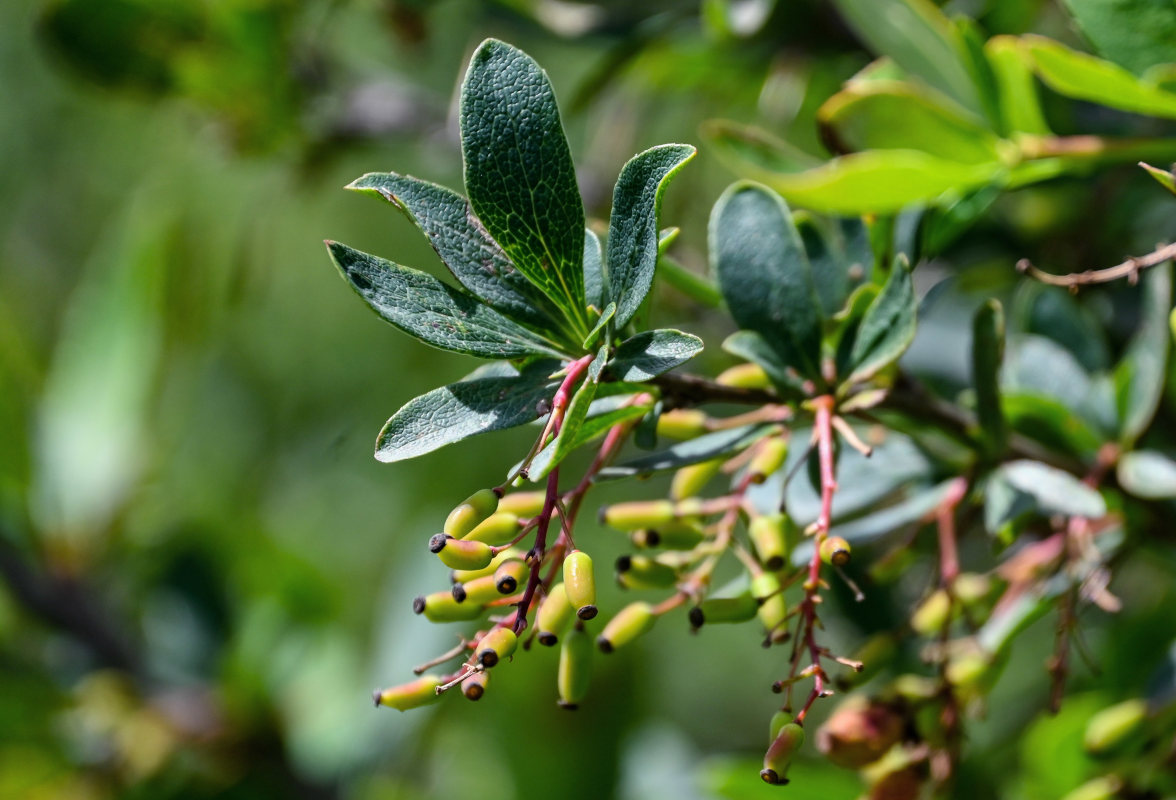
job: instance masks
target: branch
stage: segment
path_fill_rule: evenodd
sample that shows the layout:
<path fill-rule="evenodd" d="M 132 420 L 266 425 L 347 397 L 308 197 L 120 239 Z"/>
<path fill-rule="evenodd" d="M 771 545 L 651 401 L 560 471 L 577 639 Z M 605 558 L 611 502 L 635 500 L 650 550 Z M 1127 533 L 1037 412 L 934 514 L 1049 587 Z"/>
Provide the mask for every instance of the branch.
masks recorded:
<path fill-rule="evenodd" d="M 697 375 L 673 373 L 663 373 L 649 382 L 660 388 L 669 407 L 691 406 L 706 402 L 724 402 L 751 405 L 778 404 L 786 401 L 779 394 L 770 390 L 734 387 L 724 385 Z"/>
<path fill-rule="evenodd" d="M 1036 267 L 1027 259 L 1020 259 L 1015 266 L 1018 271 L 1048 285 L 1067 287 L 1075 291 L 1079 286 L 1110 282 L 1126 277 L 1133 285 L 1138 279 L 1139 273 L 1144 269 L 1156 266 L 1176 257 L 1176 244 L 1167 244 L 1159 247 L 1151 253 L 1143 256 L 1129 258 L 1120 264 L 1107 268 L 1063 275 L 1057 275 L 1043 271 Z"/>

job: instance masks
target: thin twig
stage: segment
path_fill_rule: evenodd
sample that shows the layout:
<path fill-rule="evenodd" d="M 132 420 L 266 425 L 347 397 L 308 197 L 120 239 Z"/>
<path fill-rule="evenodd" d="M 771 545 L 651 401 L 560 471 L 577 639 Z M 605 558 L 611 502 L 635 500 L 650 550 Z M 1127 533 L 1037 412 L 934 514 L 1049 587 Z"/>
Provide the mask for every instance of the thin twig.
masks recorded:
<path fill-rule="evenodd" d="M 1015 266 L 1018 271 L 1048 285 L 1066 287 L 1076 291 L 1078 286 L 1105 283 L 1124 278 L 1134 283 L 1143 269 L 1157 266 L 1176 257 L 1176 243 L 1160 246 L 1151 253 L 1143 256 L 1131 257 L 1119 264 L 1106 268 L 1062 275 L 1058 275 L 1046 272 L 1036 267 L 1027 259 L 1020 259 Z"/>

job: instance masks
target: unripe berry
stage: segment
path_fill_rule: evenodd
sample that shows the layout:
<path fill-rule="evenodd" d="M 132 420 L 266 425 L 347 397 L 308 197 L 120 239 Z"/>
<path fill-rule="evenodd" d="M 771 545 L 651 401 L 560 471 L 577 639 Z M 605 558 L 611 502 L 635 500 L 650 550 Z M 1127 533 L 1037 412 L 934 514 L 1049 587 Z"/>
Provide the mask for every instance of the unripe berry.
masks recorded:
<path fill-rule="evenodd" d="M 430 622 L 444 622 L 465 621 L 478 618 L 483 614 L 484 608 L 479 604 L 472 602 L 458 602 L 450 591 L 442 591 L 423 596 L 418 596 L 413 603 L 413 609 L 416 614 L 423 614 Z"/>
<path fill-rule="evenodd" d="M 772 572 L 778 571 L 786 565 L 795 536 L 793 524 L 787 516 L 781 513 L 755 517 L 748 526 L 748 533 L 757 556 L 762 564 Z"/>
<path fill-rule="evenodd" d="M 516 547 L 510 547 L 498 553 L 487 566 L 474 570 L 452 570 L 450 579 L 455 583 L 464 583 L 474 579 L 494 574 L 499 566 L 509 560 L 523 560 L 525 553 Z"/>
<path fill-rule="evenodd" d="M 646 555 L 621 555 L 615 563 L 619 583 L 626 588 L 644 589 L 649 588 L 664 588 L 674 585 L 678 576 L 677 570 Z"/>
<path fill-rule="evenodd" d="M 674 503 L 668 500 L 656 500 L 654 501 L 638 501 L 618 503 L 603 509 L 602 516 L 604 523 L 618 530 L 626 531 L 667 525 L 675 520 L 675 512 Z"/>
<path fill-rule="evenodd" d="M 589 620 L 597 616 L 597 609 L 595 605 L 596 593 L 592 560 L 588 554 L 574 549 L 565 559 L 563 565 L 563 582 L 568 599 L 580 620 Z"/>
<path fill-rule="evenodd" d="M 477 662 L 488 669 L 498 664 L 500 660 L 510 657 L 517 647 L 517 636 L 510 627 L 500 626 L 492 629 L 481 638 L 476 646 Z"/>
<path fill-rule="evenodd" d="M 911 618 L 911 626 L 914 631 L 924 636 L 931 636 L 943 630 L 950 621 L 952 601 L 950 595 L 943 589 L 937 589 L 922 602 L 914 611 Z"/>
<path fill-rule="evenodd" d="M 640 529 L 631 533 L 630 539 L 635 546 L 642 549 L 656 549 L 687 551 L 692 550 L 705 539 L 705 534 L 694 524 L 676 521 L 655 529 Z"/>
<path fill-rule="evenodd" d="M 820 548 L 820 557 L 824 563 L 839 567 L 848 564 L 851 556 L 850 545 L 844 538 L 837 536 L 831 536 L 822 541 Z"/>
<path fill-rule="evenodd" d="M 461 685 L 463 695 L 468 699 L 472 701 L 478 700 L 484 695 L 487 684 L 488 684 L 489 672 L 485 670 L 477 670 L 470 673 L 468 677 L 464 679 Z"/>
<path fill-rule="evenodd" d="M 673 409 L 660 415 L 657 422 L 657 435 L 675 439 L 682 440 L 695 438 L 707 432 L 708 416 L 703 412 L 696 409 Z"/>
<path fill-rule="evenodd" d="M 1062 800 L 1112 800 L 1120 796 L 1120 792 L 1123 788 L 1123 781 L 1116 775 L 1103 775 L 1090 780 L 1064 795 Z"/>
<path fill-rule="evenodd" d="M 1096 756 L 1112 755 L 1129 743 L 1142 728 L 1147 717 L 1148 711 L 1146 702 L 1140 699 L 1132 699 L 1111 706 L 1094 714 L 1087 723 L 1084 736 L 1084 746 L 1087 752 Z"/>
<path fill-rule="evenodd" d="M 475 605 L 482 606 L 502 596 L 498 591 L 494 575 L 489 575 L 463 583 L 454 584 L 452 588 L 451 593 L 456 602 L 461 603 L 469 602 Z"/>
<path fill-rule="evenodd" d="M 847 768 L 858 769 L 878 760 L 901 738 L 903 730 L 903 718 L 890 706 L 861 697 L 851 697 L 838 706 L 817 732 L 817 748 L 834 764 Z"/>
<path fill-rule="evenodd" d="M 652 627 L 656 619 L 648 602 L 634 602 L 624 608 L 610 620 L 597 639 L 597 644 L 602 653 L 610 653 L 632 641 Z"/>
<path fill-rule="evenodd" d="M 476 526 L 496 511 L 500 496 L 492 489 L 483 489 L 475 493 L 453 509 L 448 516 L 443 527 L 444 533 L 456 538 L 460 538 L 470 532 Z"/>
<path fill-rule="evenodd" d="M 748 472 L 753 482 L 761 483 L 781 468 L 785 462 L 788 452 L 788 441 L 778 436 L 762 439 L 748 466 Z"/>
<path fill-rule="evenodd" d="M 501 513 L 511 513 L 519 517 L 533 517 L 541 513 L 545 503 L 546 495 L 544 491 L 533 491 L 529 492 L 514 492 L 500 499 L 497 510 Z"/>
<path fill-rule="evenodd" d="M 670 496 L 673 500 L 679 501 L 697 495 L 719 471 L 724 461 L 723 457 L 683 467 L 676 471 L 671 481 Z"/>
<path fill-rule="evenodd" d="M 436 553 L 444 565 L 456 570 L 476 570 L 489 566 L 494 557 L 494 553 L 489 545 L 481 542 L 460 540 L 443 533 L 434 535 L 430 540 L 429 545 L 430 552 Z"/>
<path fill-rule="evenodd" d="M 529 573 L 529 566 L 522 559 L 511 559 L 504 562 L 498 567 L 493 576 L 496 588 L 500 595 L 508 595 L 516 591 Z"/>
<path fill-rule="evenodd" d="M 515 514 L 506 512 L 498 512 L 490 516 L 481 522 L 462 538 L 467 541 L 477 541 L 493 546 L 501 546 L 512 542 L 519 534 L 520 527 L 519 519 Z"/>
<path fill-rule="evenodd" d="M 792 758 L 803 744 L 805 738 L 804 729 L 798 724 L 794 722 L 788 722 L 781 727 L 779 732 L 766 751 L 763 762 L 764 767 L 760 774 L 763 781 L 772 785 L 782 785 L 788 781 L 785 775 Z"/>
<path fill-rule="evenodd" d="M 777 737 L 784 726 L 793 721 L 793 715 L 785 711 L 782 710 L 775 712 L 770 721 L 769 730 L 769 742 L 773 742 Z"/>
<path fill-rule="evenodd" d="M 439 676 L 425 675 L 411 682 L 377 691 L 373 695 L 376 706 L 384 705 L 402 711 L 422 706 L 436 701 L 439 697 L 435 689 L 443 683 Z"/>
<path fill-rule="evenodd" d="M 689 619 L 693 627 L 697 629 L 706 624 L 731 623 L 739 623 L 747 621 L 755 617 L 759 607 L 758 601 L 748 591 L 734 597 L 718 598 L 707 598 L 701 604 L 690 610 Z"/>
<path fill-rule="evenodd" d="M 771 382 L 764 370 L 756 364 L 746 363 L 733 366 L 725 370 L 716 377 L 716 382 L 722 385 L 739 388 L 758 389 L 764 389 L 771 388 Z"/>
<path fill-rule="evenodd" d="M 590 683 L 592 663 L 592 647 L 588 634 L 576 627 L 565 637 L 561 647 L 557 681 L 559 697 L 558 703 L 563 708 L 574 710 L 586 694 Z"/>
<path fill-rule="evenodd" d="M 960 573 L 952 583 L 952 592 L 959 601 L 966 607 L 973 607 L 983 602 L 991 591 L 992 581 L 988 576 L 975 573 Z"/>
<path fill-rule="evenodd" d="M 785 623 L 788 617 L 787 604 L 781 591 L 778 577 L 769 571 L 753 577 L 751 584 L 751 594 L 759 603 L 757 614 L 768 636 L 768 642 L 778 643 L 786 640 L 788 635 Z"/>
<path fill-rule="evenodd" d="M 540 605 L 537 614 L 538 642 L 546 646 L 552 646 L 558 642 L 559 638 L 573 618 L 575 610 L 569 600 L 563 584 L 559 583 L 552 587 Z"/>

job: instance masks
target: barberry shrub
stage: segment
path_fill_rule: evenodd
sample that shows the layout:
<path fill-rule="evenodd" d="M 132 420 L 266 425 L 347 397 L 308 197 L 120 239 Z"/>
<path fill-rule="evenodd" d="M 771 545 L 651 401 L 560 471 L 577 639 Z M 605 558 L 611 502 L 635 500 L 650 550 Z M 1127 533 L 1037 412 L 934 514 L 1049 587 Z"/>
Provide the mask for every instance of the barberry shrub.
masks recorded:
<path fill-rule="evenodd" d="M 822 123 L 852 153 L 807 173 L 767 174 L 733 184 L 713 205 L 708 233 L 710 268 L 735 331 L 721 347 L 740 362 L 711 379 L 680 371 L 704 346 L 690 333 L 644 326 L 656 269 L 677 230 L 659 227 L 661 198 L 672 177 L 695 156 L 691 145 L 665 144 L 632 157 L 618 178 L 603 244 L 586 220 L 553 89 L 537 63 L 511 45 L 489 39 L 474 53 L 461 89 L 460 119 L 466 196 L 406 174 L 368 173 L 348 187 L 391 202 L 428 238 L 457 285 L 332 241 L 327 248 L 344 279 L 383 319 L 427 344 L 489 361 L 462 380 L 406 402 L 378 435 L 376 459 L 396 463 L 486 432 L 539 423 L 533 446 L 504 461 L 500 485 L 471 490 L 438 528 L 420 535 L 451 575 L 413 605 L 428 621 L 468 624 L 459 646 L 419 667 L 418 678 L 375 692 L 375 703 L 406 711 L 458 692 L 475 701 L 494 688 L 489 675 L 537 645 L 560 648 L 552 698 L 569 710 L 587 701 L 593 658 L 626 647 L 665 617 L 684 631 L 744 622 L 780 654 L 778 678 L 764 699 L 770 730 L 760 775 L 768 784 L 785 784 L 793 755 L 810 746 L 839 766 L 861 771 L 873 797 L 910 797 L 951 787 L 965 742 L 965 720 L 981 710 L 1015 638 L 1032 620 L 1057 609 L 1057 642 L 1048 668 L 1060 703 L 1080 604 L 1116 611 L 1119 600 L 1108 590 L 1109 566 L 1123 540 L 1131 502 L 1175 496 L 1172 461 L 1134 447 L 1155 413 L 1166 368 L 1171 281 L 1165 258 L 1139 259 L 1130 275 L 1143 274 L 1138 330 L 1112 372 L 1067 372 L 1079 387 L 1004 361 L 1005 313 L 996 299 L 981 304 L 972 321 L 971 390 L 955 405 L 934 397 L 896 366 L 915 335 L 918 306 L 910 268 L 923 249 L 949 238 L 983 209 L 989 193 L 1058 174 L 1086 156 L 1058 144 L 1033 112 L 1032 71 L 1085 99 L 1122 100 L 1125 76 L 1047 40 L 999 38 L 966 50 L 984 70 L 942 68 L 921 85 L 920 64 L 899 58 L 886 79 L 853 82 L 822 110 Z M 878 546 L 919 523 L 934 529 L 937 566 L 902 632 L 879 633 L 843 654 L 825 642 L 822 619 L 830 593 L 843 586 L 858 600 L 897 571 Z M 1165 761 L 1174 723 L 1171 696 L 1114 704 L 1090 720 L 1085 745 L 1109 764 L 1082 797 L 1176 792 Z M 645 477 L 672 472 L 668 495 L 601 507 L 601 520 L 630 538 L 633 551 L 615 562 L 616 581 L 644 597 L 620 608 L 598 607 L 593 541 L 576 530 L 587 495 L 601 482 Z M 751 132 L 723 124 L 709 132 L 736 160 L 766 145 Z M 841 699 L 823 727 L 805 736 L 813 704 L 869 680 L 871 689 Z M 974 532 L 990 537 L 991 563 L 965 565 L 957 540 Z M 880 213 L 959 191 L 925 213 L 919 238 L 905 219 Z M 920 642 L 927 669 L 918 674 L 890 669 L 906 641 Z M 1166 108 L 1166 91 L 1145 86 L 1129 96 L 1142 111 Z M 811 208 L 866 217 L 818 218 L 790 210 L 787 197 Z M 569 454 L 592 451 L 586 471 L 560 474 Z M 989 133 L 957 104 L 993 119 Z M 1083 399 L 1073 414 L 1063 403 L 1077 391 Z M 881 119 L 915 120 L 883 129 Z M 1152 170 L 1171 189 L 1171 174 Z"/>

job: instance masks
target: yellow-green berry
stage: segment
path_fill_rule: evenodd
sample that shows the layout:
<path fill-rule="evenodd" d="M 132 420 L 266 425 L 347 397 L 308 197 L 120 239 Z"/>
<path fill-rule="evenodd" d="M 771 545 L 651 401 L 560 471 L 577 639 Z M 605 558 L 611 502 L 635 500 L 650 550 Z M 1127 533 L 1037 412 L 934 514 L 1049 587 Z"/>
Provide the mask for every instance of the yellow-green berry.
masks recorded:
<path fill-rule="evenodd" d="M 563 565 L 563 582 L 568 599 L 580 620 L 589 620 L 597 616 L 596 599 L 596 590 L 592 560 L 588 554 L 574 549 L 565 559 Z"/>
<path fill-rule="evenodd" d="M 798 724 L 794 722 L 788 722 L 782 726 L 765 753 L 763 764 L 763 769 L 760 774 L 762 781 L 772 785 L 782 785 L 787 783 L 786 772 L 792 758 L 803 744 L 805 738 L 804 729 Z"/>
<path fill-rule="evenodd" d="M 762 483 L 766 478 L 779 470 L 785 462 L 788 452 L 788 445 L 786 440 L 779 436 L 775 436 L 761 440 L 748 466 L 748 472 L 753 482 Z"/>
<path fill-rule="evenodd" d="M 937 589 L 922 602 L 914 611 L 911 618 L 911 627 L 917 633 L 924 636 L 930 636 L 938 633 L 944 629 L 950 620 L 952 609 L 952 599 L 945 589 Z"/>
<path fill-rule="evenodd" d="M 820 557 L 824 563 L 840 567 L 849 563 L 851 556 L 850 544 L 841 536 L 832 536 L 824 539 L 820 546 Z"/>
<path fill-rule="evenodd" d="M 537 614 L 537 625 L 538 631 L 537 638 L 540 644 L 547 646 L 552 646 L 558 642 L 560 637 L 573 618 L 575 610 L 569 601 L 563 583 L 553 585 L 540 605 Z"/>
<path fill-rule="evenodd" d="M 738 388 L 759 389 L 771 388 L 771 382 L 764 370 L 756 364 L 745 363 L 733 366 L 725 370 L 716 377 L 716 382 L 722 385 Z"/>
<path fill-rule="evenodd" d="M 683 440 L 695 438 L 708 431 L 708 416 L 703 412 L 696 409 L 674 409 L 660 414 L 657 423 L 657 435 L 674 439 Z"/>
<path fill-rule="evenodd" d="M 785 625 L 788 616 L 787 607 L 778 577 L 774 573 L 765 572 L 753 577 L 751 584 L 751 594 L 759 603 L 757 614 L 768 635 L 765 645 L 785 641 L 788 635 Z"/>
<path fill-rule="evenodd" d="M 461 687 L 463 695 L 468 699 L 474 701 L 478 700 L 484 695 L 487 684 L 488 684 L 489 672 L 485 670 L 474 670 L 462 682 Z"/>
<path fill-rule="evenodd" d="M 769 570 L 775 572 L 783 568 L 787 563 L 795 537 L 794 526 L 790 519 L 782 513 L 754 517 L 748 527 L 748 533 L 759 561 Z"/>
<path fill-rule="evenodd" d="M 544 491 L 532 491 L 530 492 L 514 492 L 503 497 L 499 502 L 497 510 L 502 513 L 511 513 L 519 517 L 534 517 L 541 513 L 545 503 L 546 495 Z"/>
<path fill-rule="evenodd" d="M 476 570 L 489 566 L 493 559 L 494 553 L 490 545 L 480 542 L 457 539 L 442 533 L 433 536 L 429 543 L 429 550 L 438 556 L 442 563 L 454 570 Z"/>
<path fill-rule="evenodd" d="M 497 592 L 501 595 L 509 595 L 516 591 L 527 575 L 529 569 L 526 563 L 519 559 L 512 559 L 502 563 L 495 572 L 493 576 Z"/>
<path fill-rule="evenodd" d="M 723 457 L 683 467 L 676 471 L 671 481 L 670 496 L 673 500 L 680 501 L 698 494 L 719 471 L 724 461 Z"/>
<path fill-rule="evenodd" d="M 443 683 L 439 676 L 425 675 L 413 681 L 385 689 L 376 691 L 373 696 L 376 705 L 390 707 L 402 711 L 422 706 L 436 701 L 439 696 L 436 692 L 437 687 Z"/>
<path fill-rule="evenodd" d="M 564 639 L 561 648 L 557 681 L 560 706 L 573 711 L 586 694 L 590 683 L 592 662 L 592 644 L 588 635 L 578 628 L 574 628 Z"/>
<path fill-rule="evenodd" d="M 500 660 L 510 657 L 514 652 L 517 646 L 517 637 L 512 628 L 501 626 L 492 629 L 479 640 L 475 649 L 478 663 L 485 668 L 491 668 L 498 664 Z"/>
<path fill-rule="evenodd" d="M 645 528 L 656 528 L 675 521 L 675 510 L 674 503 L 668 500 L 655 500 L 653 501 L 638 501 L 617 503 L 602 510 L 602 518 L 605 524 L 618 530 L 627 531 Z"/>
<path fill-rule="evenodd" d="M 784 726 L 793 721 L 793 715 L 785 711 L 781 710 L 774 713 L 770 721 L 769 728 L 769 742 L 773 742 L 777 737 Z"/>
<path fill-rule="evenodd" d="M 639 601 L 630 604 L 617 613 L 607 624 L 597 639 L 597 645 L 602 652 L 607 654 L 629 643 L 651 628 L 656 620 L 649 603 Z"/>
<path fill-rule="evenodd" d="M 461 538 L 472 530 L 480 523 L 494 513 L 499 503 L 499 495 L 494 489 L 483 489 L 475 493 L 453 509 L 448 516 L 442 530 L 451 537 Z"/>
<path fill-rule="evenodd" d="M 691 609 L 688 616 L 691 624 L 695 629 L 700 628 L 705 624 L 736 623 L 744 622 L 755 617 L 759 608 L 759 604 L 749 591 L 733 597 L 715 598 L 707 598 L 697 606 Z"/>
<path fill-rule="evenodd" d="M 501 597 L 496 585 L 495 575 L 484 576 L 464 583 L 457 583 L 452 586 L 451 593 L 456 602 L 461 603 L 469 602 L 481 606 Z"/>
<path fill-rule="evenodd" d="M 413 603 L 413 609 L 416 614 L 423 614 L 430 622 L 444 622 L 465 621 L 475 619 L 481 616 L 484 611 L 483 606 L 473 602 L 458 602 L 449 590 L 416 597 Z"/>
<path fill-rule="evenodd" d="M 676 521 L 654 529 L 641 529 L 631 532 L 630 539 L 635 547 L 643 549 L 657 549 L 687 551 L 692 550 L 705 539 L 705 534 L 694 524 Z"/>
<path fill-rule="evenodd" d="M 493 546 L 505 545 L 514 541 L 519 534 L 520 528 L 519 518 L 514 513 L 498 512 L 488 517 L 476 526 L 462 538 L 468 541 L 477 541 Z"/>
<path fill-rule="evenodd" d="M 1086 726 L 1084 737 L 1084 746 L 1087 752 L 1096 756 L 1110 755 L 1131 741 L 1142 728 L 1147 718 L 1148 710 L 1146 702 L 1140 699 L 1130 699 L 1101 710 L 1092 716 Z"/>
<path fill-rule="evenodd" d="M 452 570 L 450 579 L 455 583 L 463 583 L 478 578 L 494 574 L 499 566 L 509 560 L 523 560 L 525 553 L 516 547 L 510 547 L 497 553 L 487 566 L 474 570 Z"/>

